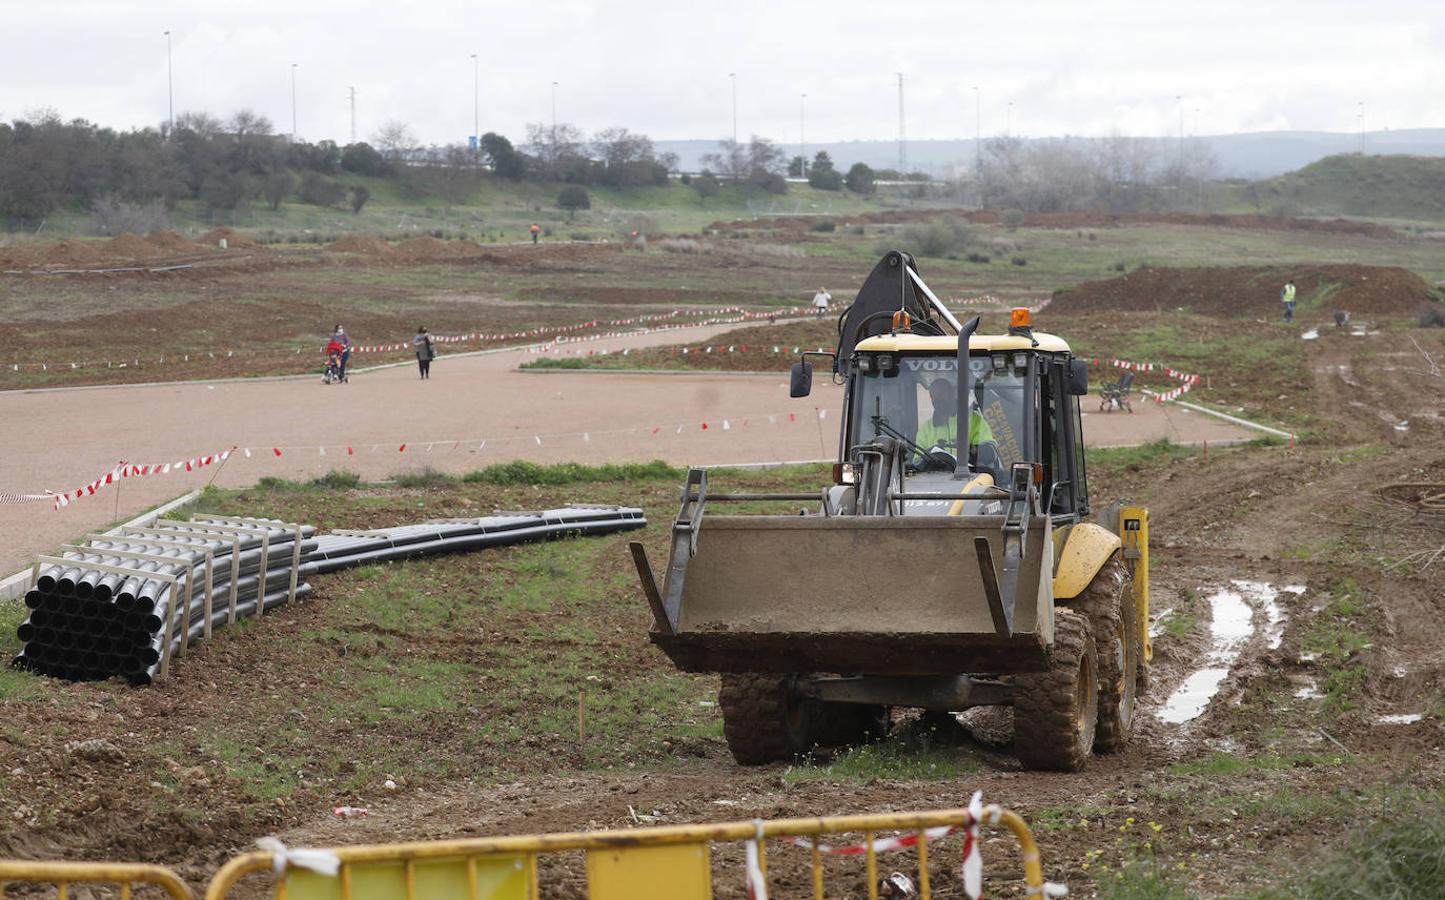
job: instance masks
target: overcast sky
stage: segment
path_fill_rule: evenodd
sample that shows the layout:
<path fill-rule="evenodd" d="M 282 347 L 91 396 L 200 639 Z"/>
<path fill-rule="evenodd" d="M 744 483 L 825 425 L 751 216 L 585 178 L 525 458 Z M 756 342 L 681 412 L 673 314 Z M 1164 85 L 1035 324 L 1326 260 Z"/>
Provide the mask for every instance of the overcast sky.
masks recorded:
<path fill-rule="evenodd" d="M 160 124 L 167 116 L 166 29 L 171 30 L 175 111 L 205 110 L 223 117 L 244 106 L 270 117 L 279 133 L 292 130 L 291 63 L 296 63 L 297 133 L 308 140 L 349 138 L 348 86 L 356 86 L 357 137 L 365 139 L 387 120 L 404 120 L 425 144 L 465 141 L 473 122 L 473 53 L 479 54 L 480 127 L 520 138 L 528 121 L 549 121 L 555 80 L 558 118 L 589 131 L 620 124 L 658 139 L 719 138 L 732 132 L 731 72 L 736 72 L 738 129 L 790 144 L 798 141 L 800 95 L 805 93 L 808 140 L 896 139 L 898 126 L 896 72 L 905 74 L 906 129 L 910 139 L 973 137 L 977 85 L 984 136 L 1006 131 L 1022 135 L 1178 134 L 1182 107 L 1186 132 L 1206 134 L 1287 129 L 1355 132 L 1362 108 L 1366 130 L 1445 126 L 1445 5 L 1438 0 L 1314 0 L 1310 2 L 1138 0 L 1011 0 L 1007 2 L 670 2 L 549 0 L 544 3 L 333 0 L 0 0 L 0 118 L 11 119 L 43 107 L 119 128 Z"/>

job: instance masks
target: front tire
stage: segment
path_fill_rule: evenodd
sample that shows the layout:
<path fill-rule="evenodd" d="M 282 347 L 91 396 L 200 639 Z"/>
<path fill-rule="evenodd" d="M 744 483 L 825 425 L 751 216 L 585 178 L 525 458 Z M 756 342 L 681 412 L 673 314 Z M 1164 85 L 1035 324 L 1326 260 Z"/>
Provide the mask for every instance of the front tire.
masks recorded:
<path fill-rule="evenodd" d="M 718 703 L 723 714 L 724 734 L 728 747 L 737 762 L 743 765 L 759 765 L 771 762 L 789 760 L 811 748 L 814 743 L 814 721 L 815 705 L 798 696 L 795 675 L 723 674 Z"/>
<path fill-rule="evenodd" d="M 1014 698 L 1015 750 L 1025 769 L 1071 772 L 1081 771 L 1090 756 L 1095 740 L 1098 709 L 1098 667 L 1095 647 L 1086 617 L 1066 608 L 1057 611 L 1048 669 L 1041 672 L 1027 673 L 1016 676 Z"/>
<path fill-rule="evenodd" d="M 1099 682 L 1098 720 L 1094 748 L 1097 752 L 1106 753 L 1122 749 L 1131 739 L 1135 722 L 1143 650 L 1132 580 L 1119 554 L 1115 553 L 1095 575 L 1088 587 L 1069 606 L 1088 618 L 1098 660 Z"/>

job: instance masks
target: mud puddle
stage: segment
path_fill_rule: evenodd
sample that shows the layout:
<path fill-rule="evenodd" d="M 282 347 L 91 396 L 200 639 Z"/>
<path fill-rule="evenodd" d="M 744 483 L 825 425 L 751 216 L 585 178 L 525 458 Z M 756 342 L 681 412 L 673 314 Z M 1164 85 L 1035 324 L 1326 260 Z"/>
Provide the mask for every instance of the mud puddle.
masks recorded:
<path fill-rule="evenodd" d="M 1203 661 L 1204 666 L 1190 674 L 1171 695 L 1156 715 L 1169 724 L 1184 724 L 1203 714 L 1246 647 L 1259 634 L 1269 649 L 1279 649 L 1288 617 L 1278 599 L 1281 593 L 1303 594 L 1304 586 L 1292 585 L 1279 588 L 1263 582 L 1236 580 L 1207 598 L 1211 611 L 1210 648 Z"/>

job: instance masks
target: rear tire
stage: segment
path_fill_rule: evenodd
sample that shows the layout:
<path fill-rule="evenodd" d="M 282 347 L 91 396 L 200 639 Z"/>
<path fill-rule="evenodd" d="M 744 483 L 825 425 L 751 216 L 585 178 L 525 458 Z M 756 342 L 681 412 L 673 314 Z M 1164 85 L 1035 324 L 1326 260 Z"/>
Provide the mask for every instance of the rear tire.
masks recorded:
<path fill-rule="evenodd" d="M 813 747 L 815 705 L 797 696 L 795 675 L 723 674 L 718 703 L 723 714 L 724 734 L 729 749 L 737 762 L 743 765 L 757 765 L 790 759 Z"/>
<path fill-rule="evenodd" d="M 1094 749 L 1101 753 L 1113 752 L 1123 748 L 1131 739 L 1134 727 L 1143 650 L 1131 576 L 1117 552 L 1100 568 L 1087 588 L 1068 606 L 1088 618 L 1098 660 L 1099 686 L 1098 715 Z"/>
<path fill-rule="evenodd" d="M 1014 696 L 1015 750 L 1025 769 L 1076 772 L 1084 767 L 1094 746 L 1098 709 L 1098 668 L 1095 648 L 1086 617 L 1066 608 L 1057 611 L 1049 664 L 1046 671 L 1016 675 Z"/>

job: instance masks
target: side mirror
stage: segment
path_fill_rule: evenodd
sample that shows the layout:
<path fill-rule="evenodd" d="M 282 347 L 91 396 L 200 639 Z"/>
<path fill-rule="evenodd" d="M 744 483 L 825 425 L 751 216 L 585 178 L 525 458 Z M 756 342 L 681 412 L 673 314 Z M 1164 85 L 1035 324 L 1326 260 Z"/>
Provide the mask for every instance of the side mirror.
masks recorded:
<path fill-rule="evenodd" d="M 790 397 L 795 398 L 807 397 L 811 392 L 811 387 L 813 370 L 810 362 L 803 360 L 793 364 L 791 369 L 790 392 Z"/>
<path fill-rule="evenodd" d="M 1069 394 L 1075 396 L 1083 396 L 1088 394 L 1088 363 L 1084 360 L 1075 359 L 1069 361 L 1067 377 Z"/>

